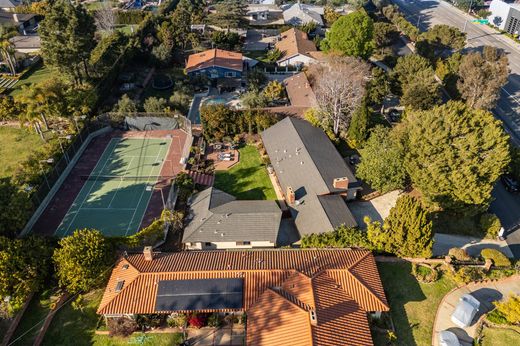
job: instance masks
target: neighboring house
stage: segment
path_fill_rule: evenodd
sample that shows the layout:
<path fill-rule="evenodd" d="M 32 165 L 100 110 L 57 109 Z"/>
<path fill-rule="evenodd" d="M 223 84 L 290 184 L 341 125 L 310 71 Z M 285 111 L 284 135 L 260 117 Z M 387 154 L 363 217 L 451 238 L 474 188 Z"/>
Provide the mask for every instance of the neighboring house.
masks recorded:
<path fill-rule="evenodd" d="M 28 30 L 33 30 L 36 25 L 36 14 L 23 14 L 1 11 L 0 12 L 0 25 L 6 27 L 14 27 L 18 30 L 20 34 L 26 35 Z"/>
<path fill-rule="evenodd" d="M 253 4 L 248 6 L 247 13 L 246 17 L 249 21 L 251 25 L 280 25 L 284 24 L 282 10 L 276 5 Z"/>
<path fill-rule="evenodd" d="M 298 107 L 302 107 L 308 109 L 316 106 L 317 104 L 316 96 L 304 71 L 287 78 L 283 81 L 291 106 Z"/>
<path fill-rule="evenodd" d="M 186 73 L 190 76 L 204 74 L 210 79 L 227 78 L 240 78 L 244 69 L 244 63 L 242 53 L 233 52 L 219 49 L 211 49 L 203 52 L 190 55 L 186 66 Z"/>
<path fill-rule="evenodd" d="M 185 228 L 182 241 L 186 249 L 195 250 L 250 248 L 271 248 L 276 245 L 281 227 L 282 212 L 275 201 L 259 200 L 238 200 L 233 196 L 215 188 L 211 187 L 192 196 L 189 202 L 189 213 L 187 217 L 188 223 Z"/>
<path fill-rule="evenodd" d="M 22 5 L 22 1 L 20 0 L 0 0 L 0 10 L 4 11 L 8 11 L 12 12 L 16 10 L 14 9 L 18 6 Z"/>
<path fill-rule="evenodd" d="M 320 6 L 316 6 L 298 3 L 288 5 L 283 7 L 283 14 L 284 20 L 286 24 L 295 25 L 303 25 L 310 22 L 314 22 L 319 26 L 323 26 L 324 24 L 322 17 L 324 13 L 324 8 Z"/>
<path fill-rule="evenodd" d="M 307 65 L 324 59 L 324 52 L 318 51 L 313 41 L 309 40 L 306 32 L 293 28 L 281 33 L 279 40 L 276 42 L 275 46 L 282 54 L 281 58 L 276 62 L 280 66 L 286 66 L 291 65 L 296 66 Z"/>
<path fill-rule="evenodd" d="M 249 0 L 250 5 L 251 4 L 264 5 L 274 5 L 276 4 L 276 0 Z"/>
<path fill-rule="evenodd" d="M 14 45 L 15 51 L 21 53 L 26 54 L 35 53 L 41 50 L 41 41 L 39 35 L 32 35 L 30 36 L 16 36 L 12 37 L 9 41 Z"/>
<path fill-rule="evenodd" d="M 279 185 L 284 194 L 300 236 L 331 231 L 342 224 L 351 227 L 358 226 L 345 201 L 355 199 L 357 192 L 361 189 L 361 185 L 325 133 L 305 120 L 290 117 L 286 118 L 264 131 L 261 136 Z"/>
<path fill-rule="evenodd" d="M 489 22 L 501 30 L 503 30 L 511 34 L 518 34 L 520 29 L 520 4 L 512 3 L 507 3 L 500 0 L 493 0 L 489 6 L 489 10 L 491 13 L 488 18 Z"/>
<path fill-rule="evenodd" d="M 130 317 L 140 314 L 203 313 L 212 313 L 240 315 L 247 313 L 244 344 L 251 346 L 291 345 L 306 346 L 373 345 L 370 329 L 369 314 L 379 316 L 381 312 L 390 310 L 373 256 L 370 251 L 358 249 L 303 249 L 228 251 L 189 251 L 170 253 L 153 253 L 151 247 L 146 247 L 142 254 L 129 254 L 120 259 L 114 267 L 97 312 L 107 318 Z"/>

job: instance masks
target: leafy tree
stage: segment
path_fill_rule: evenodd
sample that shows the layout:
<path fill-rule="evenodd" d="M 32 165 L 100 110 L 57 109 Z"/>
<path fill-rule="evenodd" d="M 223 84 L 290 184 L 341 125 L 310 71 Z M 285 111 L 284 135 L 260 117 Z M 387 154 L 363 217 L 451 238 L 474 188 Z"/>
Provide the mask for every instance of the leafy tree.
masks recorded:
<path fill-rule="evenodd" d="M 211 39 L 217 48 L 232 50 L 240 43 L 240 37 L 237 33 L 233 32 L 215 31 L 211 34 Z"/>
<path fill-rule="evenodd" d="M 372 117 L 372 110 L 368 107 L 366 99 L 358 108 L 353 114 L 351 122 L 347 132 L 347 137 L 349 145 L 355 148 L 361 147 L 368 137 L 369 131 L 373 124 Z"/>
<path fill-rule="evenodd" d="M 416 44 L 416 47 L 419 54 L 430 59 L 430 61 L 434 62 L 441 56 L 447 52 L 445 51 L 458 50 L 464 48 L 466 41 L 466 34 L 462 32 L 457 28 L 452 26 L 441 24 L 443 25 L 435 25 L 427 31 L 420 35 L 419 39 Z"/>
<path fill-rule="evenodd" d="M 0 313 L 4 318 L 10 317 L 22 307 L 30 293 L 39 290 L 47 278 L 50 270 L 50 258 L 52 251 L 49 244 L 45 239 L 33 236 L 23 239 L 9 239 L 0 235 Z"/>
<path fill-rule="evenodd" d="M 205 130 L 204 133 L 206 139 L 214 139 L 218 141 L 221 141 L 223 137 L 231 133 L 230 124 L 234 123 L 235 116 L 235 112 L 223 105 L 219 104 L 220 105 L 210 105 L 201 107 L 200 112 L 201 120 Z"/>
<path fill-rule="evenodd" d="M 374 25 L 372 20 L 364 10 L 358 10 L 340 18 L 333 24 L 331 28 L 326 34 L 326 38 L 322 42 L 322 48 L 326 51 L 335 51 L 348 56 L 360 57 L 364 59 L 368 59 L 372 53 L 374 47 L 373 38 Z"/>
<path fill-rule="evenodd" d="M 214 5 L 215 11 L 208 16 L 209 21 L 213 24 L 226 29 L 246 27 L 248 23 L 245 18 L 247 13 L 247 4 L 245 0 L 222 0 Z"/>
<path fill-rule="evenodd" d="M 59 247 L 55 249 L 52 257 L 56 268 L 56 275 L 59 281 L 59 285 L 67 289 L 67 291 L 73 294 L 81 292 L 86 292 L 103 282 L 110 267 L 113 254 L 111 247 L 107 239 L 98 230 L 84 229 L 82 230 L 77 230 L 70 236 L 63 238 L 59 241 Z"/>
<path fill-rule="evenodd" d="M 144 104 L 144 108 L 145 112 L 150 113 L 160 113 L 165 112 L 166 109 L 168 105 L 167 101 L 162 98 L 150 97 L 145 100 Z"/>
<path fill-rule="evenodd" d="M 309 34 L 313 32 L 317 29 L 317 23 L 313 21 L 310 21 L 298 26 L 298 30 L 299 29 L 307 34 Z"/>
<path fill-rule="evenodd" d="M 0 236 L 7 236 L 11 237 L 14 236 L 23 228 L 31 213 L 32 207 L 29 196 L 16 185 L 8 178 L 0 178 Z"/>
<path fill-rule="evenodd" d="M 134 100 L 130 98 L 127 94 L 124 94 L 118 102 L 114 108 L 114 112 L 121 113 L 134 113 L 138 111 L 137 106 L 137 105 Z"/>
<path fill-rule="evenodd" d="M 512 145 L 510 147 L 510 154 L 511 160 L 508 171 L 512 174 L 515 179 L 520 180 L 520 148 Z"/>
<path fill-rule="evenodd" d="M 269 62 L 275 62 L 279 60 L 282 56 L 283 53 L 277 48 L 275 48 L 267 52 L 267 56 L 266 57 Z"/>
<path fill-rule="evenodd" d="M 248 73 L 247 77 L 248 89 L 251 91 L 256 91 L 258 92 L 265 83 L 266 83 L 267 79 L 266 75 L 260 70 L 254 70 Z"/>
<path fill-rule="evenodd" d="M 372 131 L 370 136 L 362 149 L 360 149 L 361 159 L 357 169 L 357 174 L 360 178 L 365 180 L 375 189 L 383 193 L 404 187 L 406 180 L 406 172 L 403 165 L 405 154 L 405 150 L 398 137 L 395 131 L 377 125 Z"/>
<path fill-rule="evenodd" d="M 334 231 L 317 234 L 304 235 L 301 240 L 301 248 L 326 248 L 333 247 L 337 248 L 356 247 L 362 247 L 368 249 L 372 249 L 371 243 L 368 241 L 366 233 L 357 228 L 347 227 L 343 225 L 338 227 Z"/>
<path fill-rule="evenodd" d="M 337 12 L 336 12 L 334 8 L 330 6 L 326 6 L 324 9 L 324 14 L 323 16 L 325 20 L 327 26 L 329 27 L 333 25 L 335 21 L 337 21 L 341 16 L 341 14 Z"/>
<path fill-rule="evenodd" d="M 276 100 L 282 98 L 284 94 L 285 88 L 281 83 L 275 80 L 271 81 L 270 81 L 266 87 L 263 92 L 266 98 L 271 101 Z"/>
<path fill-rule="evenodd" d="M 171 61 L 172 57 L 172 49 L 167 44 L 161 43 L 159 46 L 153 47 L 152 51 L 152 55 L 159 64 L 159 65 L 163 66 L 167 66 Z"/>
<path fill-rule="evenodd" d="M 3 60 L 7 65 L 10 71 L 11 75 L 15 76 L 17 68 L 17 63 L 14 46 L 10 40 L 10 39 L 18 34 L 17 30 L 13 27 L 0 26 L 0 54 Z"/>
<path fill-rule="evenodd" d="M 267 106 L 269 100 L 268 99 L 267 95 L 264 93 L 258 93 L 255 91 L 248 91 L 242 95 L 240 99 L 241 103 L 244 107 L 248 109 L 261 108 Z"/>
<path fill-rule="evenodd" d="M 389 1 L 387 0 L 371 0 L 371 1 L 378 10 L 380 11 L 385 7 L 389 5 Z"/>
<path fill-rule="evenodd" d="M 368 238 L 372 243 L 376 249 L 395 254 L 400 257 L 417 257 L 428 258 L 432 256 L 433 238 L 432 223 L 429 219 L 429 214 L 414 197 L 404 195 L 397 200 L 396 205 L 390 210 L 390 214 L 385 220 L 383 226 L 378 222 L 371 222 L 369 218 L 366 219 L 367 225 L 367 232 Z"/>
<path fill-rule="evenodd" d="M 483 6 L 485 1 L 481 0 L 454 0 L 454 4 L 459 8 L 465 11 L 468 11 L 470 8 L 471 5 L 471 9 L 484 7 Z"/>
<path fill-rule="evenodd" d="M 368 104 L 374 106 L 379 106 L 383 103 L 384 98 L 391 94 L 391 86 L 389 78 L 386 72 L 380 68 L 376 67 L 372 69 L 372 77 L 367 85 L 367 90 L 365 99 Z"/>
<path fill-rule="evenodd" d="M 464 55 L 459 67 L 459 79 L 457 86 L 462 97 L 471 108 L 480 109 L 488 110 L 493 108 L 499 96 L 500 88 L 506 84 L 508 73 L 508 60 L 505 54 L 500 52 L 494 47 L 485 46 L 482 52 L 475 52 Z"/>
<path fill-rule="evenodd" d="M 502 129 L 500 121 L 496 120 L 490 112 L 472 109 L 460 102 L 450 102 L 427 111 L 416 111 L 408 112 L 406 121 L 408 144 L 405 165 L 413 183 L 421 192 L 426 203 L 452 210 L 465 210 L 471 207 L 485 210 L 489 204 L 494 183 L 510 162 L 508 137 Z"/>
<path fill-rule="evenodd" d="M 0 98 L 0 120 L 7 120 L 14 119 L 18 117 L 21 111 L 20 107 L 21 108 L 19 104 L 15 102 L 13 97 L 5 96 L 1 97 Z"/>
<path fill-rule="evenodd" d="M 399 34 L 396 30 L 394 25 L 388 23 L 382 22 L 375 22 L 374 25 L 374 40 L 375 46 L 379 48 L 386 47 L 391 45 L 399 38 Z"/>
<path fill-rule="evenodd" d="M 93 67 L 94 73 L 99 76 L 103 76 L 112 68 L 114 64 L 124 51 L 125 47 L 128 42 L 128 37 L 118 31 L 114 31 L 112 34 L 103 36 L 91 53 L 89 60 L 89 64 Z"/>
<path fill-rule="evenodd" d="M 81 4 L 76 5 L 67 0 L 56 0 L 49 4 L 50 7 L 44 19 L 40 24 L 39 32 L 41 39 L 42 53 L 47 65 L 54 67 L 63 74 L 71 77 L 77 83 L 83 83 L 83 74 L 88 75 L 88 68 L 87 64 L 92 50 L 95 44 L 94 35 L 96 29 L 94 24 L 94 20 L 87 12 Z"/>
<path fill-rule="evenodd" d="M 437 61 L 435 73 L 442 81 L 445 88 L 452 98 L 458 99 L 460 96 L 459 92 L 457 88 L 457 83 L 459 78 L 458 73 L 460 64 L 462 59 L 462 55 L 460 53 L 456 52 L 446 59 Z"/>
<path fill-rule="evenodd" d="M 347 0 L 347 3 L 351 5 L 356 9 L 362 9 L 368 2 L 368 0 Z"/>
<path fill-rule="evenodd" d="M 496 310 L 505 318 L 508 323 L 513 324 L 520 324 L 520 295 L 512 294 L 507 300 L 503 301 L 495 302 Z"/>

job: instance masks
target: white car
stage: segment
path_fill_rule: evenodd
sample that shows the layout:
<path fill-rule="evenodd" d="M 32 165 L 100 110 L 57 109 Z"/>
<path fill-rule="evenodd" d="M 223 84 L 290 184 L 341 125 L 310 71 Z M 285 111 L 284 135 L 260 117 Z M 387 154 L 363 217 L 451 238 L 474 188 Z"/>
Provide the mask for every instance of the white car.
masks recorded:
<path fill-rule="evenodd" d="M 461 346 L 461 345 L 457 337 L 453 332 L 446 330 L 439 332 L 439 346 Z"/>
<path fill-rule="evenodd" d="M 464 294 L 460 299 L 460 301 L 455 310 L 451 316 L 451 321 L 461 328 L 465 328 L 471 325 L 473 319 L 478 311 L 479 311 L 480 303 L 478 300 L 469 294 Z"/>

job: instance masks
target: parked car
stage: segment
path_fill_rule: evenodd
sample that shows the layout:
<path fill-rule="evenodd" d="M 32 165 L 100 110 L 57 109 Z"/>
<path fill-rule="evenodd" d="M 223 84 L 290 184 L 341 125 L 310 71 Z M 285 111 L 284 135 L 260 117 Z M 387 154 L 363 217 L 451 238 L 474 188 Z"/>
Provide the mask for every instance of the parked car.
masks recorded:
<path fill-rule="evenodd" d="M 453 332 L 446 330 L 439 332 L 438 339 L 439 337 L 439 346 L 461 346 L 461 345 L 457 337 Z"/>
<path fill-rule="evenodd" d="M 502 175 L 501 180 L 506 190 L 512 193 L 518 193 L 520 188 L 519 185 L 518 181 L 515 178 L 508 174 L 504 175 Z"/>
<path fill-rule="evenodd" d="M 480 302 L 470 294 L 464 294 L 460 299 L 460 301 L 455 310 L 451 316 L 451 321 L 461 328 L 465 328 L 471 325 L 473 319 L 478 311 L 480 306 Z"/>

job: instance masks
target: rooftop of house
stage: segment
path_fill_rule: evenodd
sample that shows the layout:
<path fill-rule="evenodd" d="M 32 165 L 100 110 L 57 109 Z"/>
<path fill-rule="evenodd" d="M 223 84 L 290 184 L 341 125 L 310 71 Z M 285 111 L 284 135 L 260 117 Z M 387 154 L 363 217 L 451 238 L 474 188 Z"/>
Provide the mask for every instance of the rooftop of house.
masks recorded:
<path fill-rule="evenodd" d="M 316 106 L 317 102 L 316 97 L 307 77 L 303 71 L 297 74 L 287 78 L 283 82 L 285 87 L 290 101 L 291 106 L 304 107 L 310 108 Z"/>
<path fill-rule="evenodd" d="M 14 25 L 21 24 L 30 20 L 36 16 L 36 14 L 31 14 L 27 13 L 23 14 L 10 12 L 0 11 L 0 25 Z M 1 4 L 0 7 L 2 7 Z"/>
<path fill-rule="evenodd" d="M 0 8 L 14 8 L 21 5 L 23 3 L 19 0 L 0 0 Z"/>
<path fill-rule="evenodd" d="M 98 310 L 99 314 L 109 315 L 163 313 L 196 311 L 203 312 L 220 312 L 247 311 L 247 345 L 282 345 L 287 344 L 310 345 L 373 345 L 366 312 L 390 310 L 388 305 L 373 256 L 370 251 L 355 249 L 332 249 L 310 250 L 278 249 L 273 250 L 223 251 L 197 251 L 153 254 L 153 258 L 140 254 L 131 254 L 119 260 L 113 270 Z M 222 296 L 230 299 L 214 299 Z"/>
<path fill-rule="evenodd" d="M 184 231 L 183 242 L 225 242 L 248 241 L 268 241 L 276 243 L 280 228 L 282 213 L 275 201 L 259 200 L 238 200 L 233 196 L 212 187 L 193 195 L 189 203 L 189 222 Z"/>
<path fill-rule="evenodd" d="M 315 6 L 306 4 L 302 4 L 298 2 L 291 5 L 287 5 L 282 7 L 284 11 L 283 14 L 285 22 L 296 25 L 301 25 L 310 22 L 316 22 L 318 25 L 323 26 L 323 21 L 322 16 L 324 13 L 324 7 L 320 6 Z"/>
<path fill-rule="evenodd" d="M 322 60 L 324 55 L 323 52 L 318 51 L 313 41 L 309 40 L 306 33 L 298 29 L 292 28 L 280 34 L 280 41 L 276 42 L 275 47 L 282 52 L 282 56 L 278 61 L 282 61 L 294 56 L 301 54 L 317 60 Z"/>
<path fill-rule="evenodd" d="M 203 52 L 192 54 L 188 57 L 188 61 L 186 67 L 187 72 L 191 72 L 202 69 L 215 66 L 229 69 L 239 71 L 241 72 L 243 69 L 243 57 L 241 53 L 234 52 L 218 49 L 211 49 Z"/>

